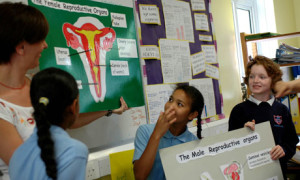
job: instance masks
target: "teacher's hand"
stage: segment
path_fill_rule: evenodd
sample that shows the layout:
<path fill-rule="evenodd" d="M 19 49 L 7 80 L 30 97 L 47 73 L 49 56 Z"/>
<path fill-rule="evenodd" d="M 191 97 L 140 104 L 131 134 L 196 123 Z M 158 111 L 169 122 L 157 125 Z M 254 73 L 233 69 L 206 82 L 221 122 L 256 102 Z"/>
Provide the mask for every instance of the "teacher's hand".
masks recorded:
<path fill-rule="evenodd" d="M 122 113 L 129 109 L 123 97 L 121 97 L 120 100 L 121 104 L 120 108 L 113 110 L 112 111 L 113 113 L 121 115 Z"/>

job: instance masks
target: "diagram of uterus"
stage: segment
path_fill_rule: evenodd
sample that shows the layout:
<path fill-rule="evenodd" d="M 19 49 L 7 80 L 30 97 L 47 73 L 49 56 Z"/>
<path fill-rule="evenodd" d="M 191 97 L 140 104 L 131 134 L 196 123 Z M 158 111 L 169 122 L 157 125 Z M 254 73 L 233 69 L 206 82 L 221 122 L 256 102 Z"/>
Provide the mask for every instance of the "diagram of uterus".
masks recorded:
<path fill-rule="evenodd" d="M 86 74 L 88 81 L 90 92 L 92 96 L 96 103 L 100 101 L 103 102 L 105 98 L 106 90 L 106 54 L 112 47 L 116 37 L 116 33 L 112 28 L 106 27 L 97 19 L 92 17 L 80 17 L 73 25 L 69 23 L 63 23 L 63 33 L 65 37 L 68 46 L 77 51 L 83 64 Z"/>

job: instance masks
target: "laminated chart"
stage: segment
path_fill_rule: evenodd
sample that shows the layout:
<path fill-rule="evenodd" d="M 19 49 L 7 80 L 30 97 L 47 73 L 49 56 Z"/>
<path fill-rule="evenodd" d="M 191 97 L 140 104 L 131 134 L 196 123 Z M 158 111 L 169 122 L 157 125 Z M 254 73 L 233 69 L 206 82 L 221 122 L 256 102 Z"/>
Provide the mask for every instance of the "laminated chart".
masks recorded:
<path fill-rule="evenodd" d="M 120 97 L 122 96 L 129 107 L 138 107 L 144 105 L 144 99 L 143 88 L 137 41 L 135 24 L 134 19 L 133 8 L 92 1 L 85 1 L 75 0 L 71 1 L 63 0 L 56 1 L 50 0 L 45 1 L 37 0 L 29 0 L 29 5 L 36 7 L 45 15 L 49 23 L 50 28 L 46 40 L 48 47 L 44 51 L 40 60 L 40 69 L 44 69 L 48 67 L 56 67 L 67 71 L 73 75 L 77 82 L 80 93 L 80 112 L 90 112 L 102 110 L 115 109 L 120 107 Z"/>

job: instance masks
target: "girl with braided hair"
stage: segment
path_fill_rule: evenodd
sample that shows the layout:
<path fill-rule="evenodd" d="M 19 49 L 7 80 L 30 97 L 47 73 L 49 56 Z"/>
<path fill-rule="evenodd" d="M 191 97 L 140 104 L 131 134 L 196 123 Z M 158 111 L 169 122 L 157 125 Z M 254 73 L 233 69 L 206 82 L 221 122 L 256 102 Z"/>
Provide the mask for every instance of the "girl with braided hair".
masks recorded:
<path fill-rule="evenodd" d="M 14 153 L 9 164 L 9 173 L 12 180 L 17 179 L 29 180 L 56 179 L 65 179 L 80 180 L 85 179 L 86 164 L 88 155 L 88 149 L 84 144 L 70 137 L 65 130 L 71 127 L 79 115 L 79 93 L 75 79 L 68 72 L 55 68 L 48 68 L 37 73 L 32 80 L 30 90 L 30 96 L 32 105 L 34 110 L 33 115 L 36 122 L 36 127 L 29 139 L 22 144 Z"/>
<path fill-rule="evenodd" d="M 156 124 L 146 124 L 139 127 L 137 131 L 134 143 L 135 149 L 133 158 L 135 179 L 138 180 L 142 179 L 159 180 L 166 179 L 159 154 L 159 149 L 165 148 L 195 140 L 198 138 L 190 132 L 187 127 L 187 123 L 198 117 L 197 135 L 200 140 L 201 138 L 201 115 L 204 105 L 204 100 L 202 94 L 195 87 L 183 84 L 178 84 L 169 99 L 164 108 L 165 112 L 161 112 Z"/>

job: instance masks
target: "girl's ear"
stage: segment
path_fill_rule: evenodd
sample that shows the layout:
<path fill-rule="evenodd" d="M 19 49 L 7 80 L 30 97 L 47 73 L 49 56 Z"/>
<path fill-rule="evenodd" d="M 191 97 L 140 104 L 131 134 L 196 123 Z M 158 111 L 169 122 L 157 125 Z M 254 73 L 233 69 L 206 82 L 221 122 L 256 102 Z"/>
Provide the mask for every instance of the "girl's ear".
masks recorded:
<path fill-rule="evenodd" d="M 24 55 L 25 49 L 25 41 L 23 41 L 19 43 L 16 47 L 16 53 L 20 55 Z"/>
<path fill-rule="evenodd" d="M 188 115 L 189 122 L 190 121 L 197 117 L 198 116 L 198 112 L 196 111 L 192 112 Z"/>
<path fill-rule="evenodd" d="M 77 97 L 76 100 L 75 98 L 73 102 L 69 107 L 70 113 L 75 114 L 79 112 L 77 112 L 78 110 L 78 102 L 79 104 L 78 99 Z"/>

